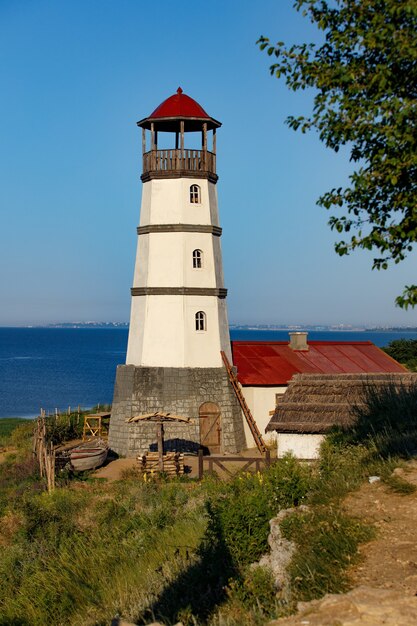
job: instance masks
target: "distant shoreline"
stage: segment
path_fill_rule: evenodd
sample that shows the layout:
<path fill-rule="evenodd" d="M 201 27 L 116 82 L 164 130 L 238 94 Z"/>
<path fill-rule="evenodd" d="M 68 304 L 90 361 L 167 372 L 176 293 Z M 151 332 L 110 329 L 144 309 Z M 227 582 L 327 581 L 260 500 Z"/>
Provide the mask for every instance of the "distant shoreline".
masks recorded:
<path fill-rule="evenodd" d="M 348 325 L 344 326 L 321 325 L 299 326 L 271 325 L 250 325 L 230 324 L 228 328 L 232 331 L 268 331 L 275 332 L 279 331 L 284 332 L 331 332 L 356 333 L 360 332 L 377 333 L 392 332 L 417 333 L 417 326 L 385 326 L 381 327 L 353 326 Z M 129 330 L 129 323 L 123 323 L 111 322 L 105 323 L 93 322 L 85 323 L 69 322 L 67 323 L 40 325 L 22 325 L 14 326 L 10 325 L 0 326 L 3 329 L 40 329 L 45 330 L 52 329 L 75 329 L 80 330 L 84 329 L 99 330 Z"/>

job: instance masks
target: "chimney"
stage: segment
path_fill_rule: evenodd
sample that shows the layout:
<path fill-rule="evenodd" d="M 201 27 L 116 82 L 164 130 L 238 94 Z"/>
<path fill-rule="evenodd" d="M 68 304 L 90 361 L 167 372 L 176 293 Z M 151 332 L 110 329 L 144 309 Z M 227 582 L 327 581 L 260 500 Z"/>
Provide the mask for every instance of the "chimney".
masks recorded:
<path fill-rule="evenodd" d="M 289 346 L 292 350 L 297 351 L 308 351 L 309 349 L 307 340 L 308 334 L 307 332 L 296 331 L 298 332 L 290 332 L 289 335 L 290 337 Z"/>

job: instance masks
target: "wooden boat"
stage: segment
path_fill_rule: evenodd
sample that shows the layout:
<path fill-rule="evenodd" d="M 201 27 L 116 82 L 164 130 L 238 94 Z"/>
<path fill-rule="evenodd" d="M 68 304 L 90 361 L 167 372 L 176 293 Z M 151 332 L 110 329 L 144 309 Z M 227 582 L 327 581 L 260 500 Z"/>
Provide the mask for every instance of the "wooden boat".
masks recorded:
<path fill-rule="evenodd" d="M 81 444 L 71 450 L 70 455 L 71 468 L 77 471 L 82 471 L 94 469 L 102 465 L 106 459 L 108 454 L 108 447 L 107 443 L 100 439 L 96 441 L 92 440 Z"/>

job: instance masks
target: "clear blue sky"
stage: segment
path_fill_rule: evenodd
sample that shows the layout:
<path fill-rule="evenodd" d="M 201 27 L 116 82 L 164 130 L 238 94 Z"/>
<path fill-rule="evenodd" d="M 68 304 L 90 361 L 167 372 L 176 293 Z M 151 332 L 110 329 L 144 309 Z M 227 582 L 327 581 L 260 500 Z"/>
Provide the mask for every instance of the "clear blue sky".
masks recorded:
<path fill-rule="evenodd" d="M 415 282 L 416 256 L 386 272 L 371 272 L 371 254 L 359 253 L 341 260 L 333 250 L 335 236 L 326 225 L 328 213 L 314 204 L 319 194 L 346 181 L 350 166 L 344 155 L 326 151 L 314 134 L 303 136 L 288 129 L 283 122 L 288 114 L 308 113 L 312 95 L 291 93 L 268 73 L 268 58 L 254 46 L 261 33 L 275 40 L 304 41 L 316 36 L 311 26 L 292 8 L 292 0 L 238 0 L 202 2 L 160 0 L 154 3 L 135 0 L 0 0 L 0 73 L 2 93 L 0 100 L 0 256 L 0 325 L 76 320 L 128 321 L 141 193 L 141 146 L 136 121 L 148 115 L 162 100 L 174 93 L 179 85 L 214 117 L 224 122 L 218 134 L 219 193 L 223 252 L 230 321 L 244 323 L 310 323 L 417 324 L 417 312 L 402 312 L 392 303 L 405 284 Z"/>

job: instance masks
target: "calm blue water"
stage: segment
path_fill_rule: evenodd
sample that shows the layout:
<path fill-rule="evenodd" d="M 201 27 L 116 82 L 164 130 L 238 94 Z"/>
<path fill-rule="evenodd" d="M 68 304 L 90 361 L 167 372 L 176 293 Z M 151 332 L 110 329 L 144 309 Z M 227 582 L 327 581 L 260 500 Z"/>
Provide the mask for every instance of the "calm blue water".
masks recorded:
<path fill-rule="evenodd" d="M 29 417 L 39 413 L 40 407 L 52 412 L 57 408 L 63 410 L 70 406 L 90 407 L 98 403 L 106 404 L 112 401 L 116 365 L 125 362 L 128 329 L 61 329 L 27 328 L 0 328 L 0 417 L 16 416 Z M 417 333 L 405 332 L 311 332 L 308 338 L 312 340 L 336 340 L 340 341 L 370 340 L 380 347 L 387 345 L 391 340 L 403 337 L 417 339 Z M 288 340 L 288 331 L 233 330 L 231 334 L 233 340 Z"/>

